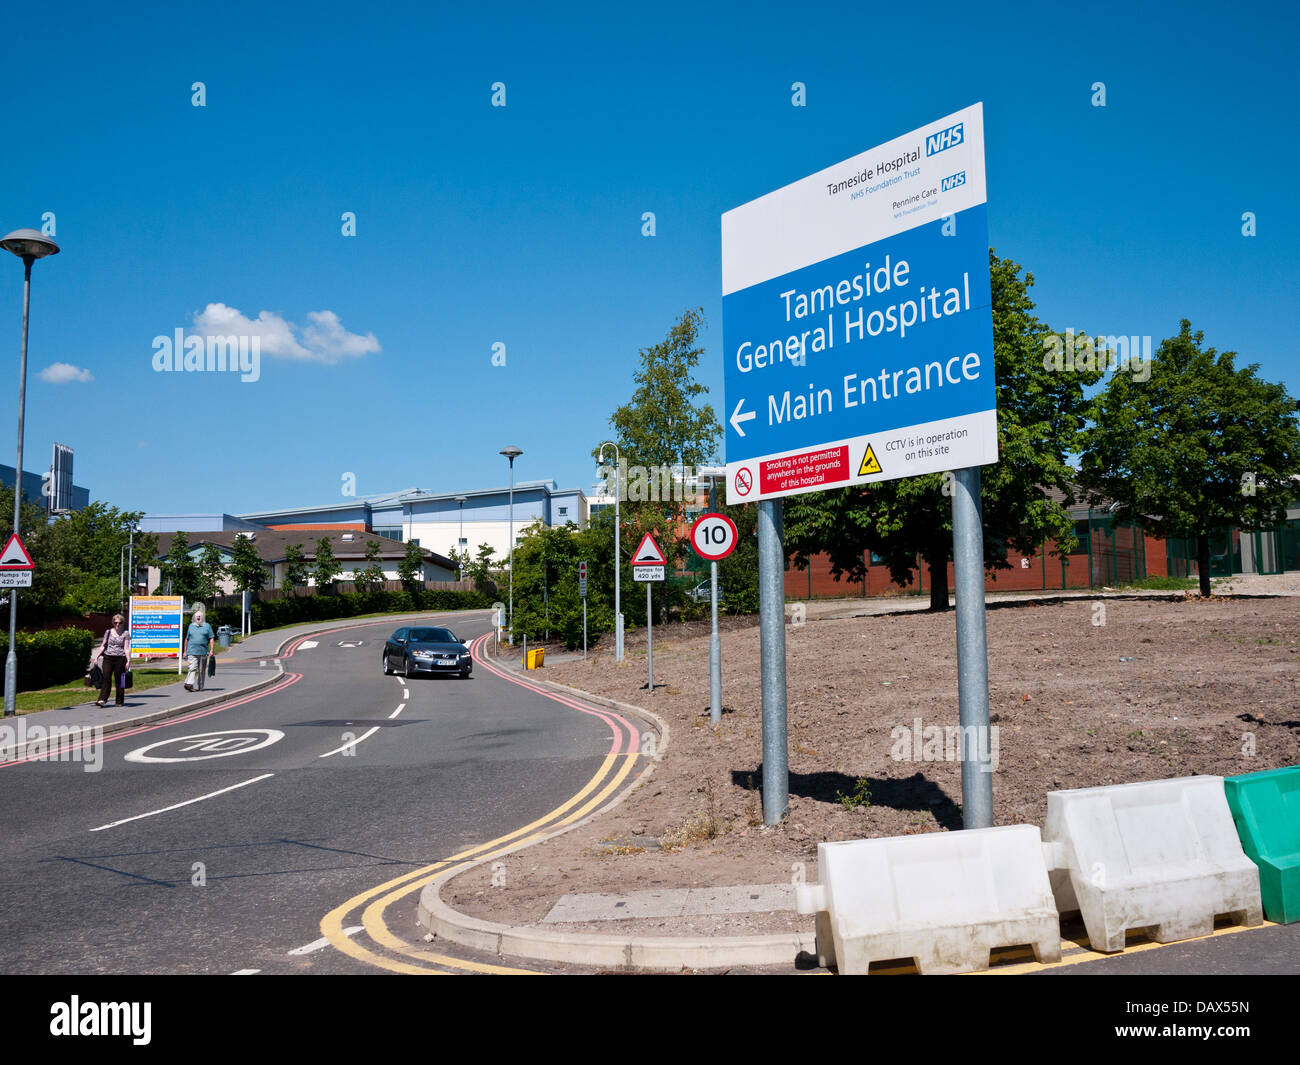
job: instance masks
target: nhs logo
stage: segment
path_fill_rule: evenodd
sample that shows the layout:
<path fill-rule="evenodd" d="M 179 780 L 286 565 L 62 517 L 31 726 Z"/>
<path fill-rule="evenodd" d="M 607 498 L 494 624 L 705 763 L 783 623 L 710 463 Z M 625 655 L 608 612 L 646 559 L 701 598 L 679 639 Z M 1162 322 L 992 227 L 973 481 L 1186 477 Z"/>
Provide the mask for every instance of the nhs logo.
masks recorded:
<path fill-rule="evenodd" d="M 941 191 L 946 192 L 956 188 L 965 184 L 966 178 L 965 170 L 948 176 L 942 179 L 941 184 Z"/>
<path fill-rule="evenodd" d="M 926 142 L 926 153 L 928 157 L 958 145 L 963 142 L 963 122 L 929 136 Z"/>

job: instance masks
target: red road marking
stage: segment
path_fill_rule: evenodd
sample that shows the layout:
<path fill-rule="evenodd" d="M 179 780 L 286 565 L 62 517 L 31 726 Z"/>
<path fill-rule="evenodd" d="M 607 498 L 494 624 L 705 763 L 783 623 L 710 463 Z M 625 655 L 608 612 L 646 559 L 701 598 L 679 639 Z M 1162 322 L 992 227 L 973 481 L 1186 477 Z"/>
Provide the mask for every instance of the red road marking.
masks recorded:
<path fill-rule="evenodd" d="M 480 664 L 498 676 L 547 698 L 605 721 L 610 727 L 614 737 L 610 753 L 616 754 L 629 753 L 639 753 L 639 732 L 627 721 L 617 714 L 592 708 L 568 697 L 547 690 L 524 679 L 515 677 L 481 657 L 479 652 L 490 634 L 485 634 L 473 642 L 471 649 Z M 615 722 L 627 730 L 627 750 L 622 750 L 623 736 Z"/>

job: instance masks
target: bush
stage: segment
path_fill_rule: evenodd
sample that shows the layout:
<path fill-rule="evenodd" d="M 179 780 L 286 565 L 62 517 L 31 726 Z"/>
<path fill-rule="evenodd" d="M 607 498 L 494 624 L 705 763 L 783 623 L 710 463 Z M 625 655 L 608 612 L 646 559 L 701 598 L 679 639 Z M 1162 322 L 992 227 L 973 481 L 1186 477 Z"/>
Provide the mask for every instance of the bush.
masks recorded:
<path fill-rule="evenodd" d="M 84 676 L 90 659 L 91 649 L 96 637 L 91 631 L 84 629 L 61 629 L 17 634 L 18 678 L 18 691 L 37 690 L 68 682 Z M 7 631 L 0 634 L 0 658 L 7 656 L 9 647 Z"/>

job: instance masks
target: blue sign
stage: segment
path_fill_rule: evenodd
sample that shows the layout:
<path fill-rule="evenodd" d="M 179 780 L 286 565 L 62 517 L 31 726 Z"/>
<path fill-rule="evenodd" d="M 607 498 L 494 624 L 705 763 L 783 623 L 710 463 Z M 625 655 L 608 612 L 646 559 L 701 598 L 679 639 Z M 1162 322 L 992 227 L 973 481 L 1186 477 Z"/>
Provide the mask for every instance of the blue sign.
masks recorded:
<path fill-rule="evenodd" d="M 978 105 L 952 117 L 763 198 L 724 218 L 723 328 L 728 502 L 742 502 L 997 461 L 996 414 L 987 224 L 982 153 L 982 112 Z M 775 247 L 765 247 L 755 234 L 772 229 Z M 810 258 L 848 243 L 847 251 Z M 871 240 L 853 243 L 854 228 Z M 807 226 L 797 217 L 806 204 Z"/>

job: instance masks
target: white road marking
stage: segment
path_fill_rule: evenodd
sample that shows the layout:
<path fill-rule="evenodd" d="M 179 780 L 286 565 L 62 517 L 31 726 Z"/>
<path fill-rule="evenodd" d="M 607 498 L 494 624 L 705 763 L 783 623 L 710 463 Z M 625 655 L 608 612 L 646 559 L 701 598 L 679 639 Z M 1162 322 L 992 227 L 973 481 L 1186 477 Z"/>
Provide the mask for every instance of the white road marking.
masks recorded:
<path fill-rule="evenodd" d="M 248 729 L 226 730 L 159 741 L 134 750 L 124 756 L 125 760 L 137 763 L 175 763 L 224 757 L 246 753 L 264 748 L 284 738 L 285 734 L 279 729 Z M 186 747 L 179 749 L 177 757 L 156 756 L 148 753 L 156 748 L 192 740 Z M 214 752 L 190 754 L 189 751 Z M 253 739 L 256 734 L 261 734 L 262 739 Z M 232 737 L 225 740 L 219 737 Z"/>
<path fill-rule="evenodd" d="M 378 731 L 379 726 L 374 726 L 358 737 L 329 752 L 318 756 L 321 758 L 328 757 L 350 748 L 354 747 Z"/>
<path fill-rule="evenodd" d="M 301 956 L 313 953 L 328 947 L 330 943 L 328 938 L 323 937 L 304 946 L 288 951 L 288 956 Z M 350 937 L 362 931 L 363 926 L 354 926 L 343 929 L 344 934 Z"/>
<path fill-rule="evenodd" d="M 403 699 L 409 700 L 410 696 L 409 690 L 404 687 L 403 694 Z"/>
<path fill-rule="evenodd" d="M 303 650 L 318 647 L 318 641 L 311 640 L 302 642 L 298 648 Z"/>
<path fill-rule="evenodd" d="M 402 703 L 389 715 L 389 719 L 397 717 L 407 705 L 406 703 Z"/>
<path fill-rule="evenodd" d="M 116 827 L 123 824 L 174 810 L 221 795 L 271 777 L 274 773 L 268 773 L 222 789 L 157 810 L 126 818 L 89 830 L 99 831 Z"/>
<path fill-rule="evenodd" d="M 233 973 L 232 975 L 254 975 L 260 973 L 261 969 L 242 969 Z"/>

